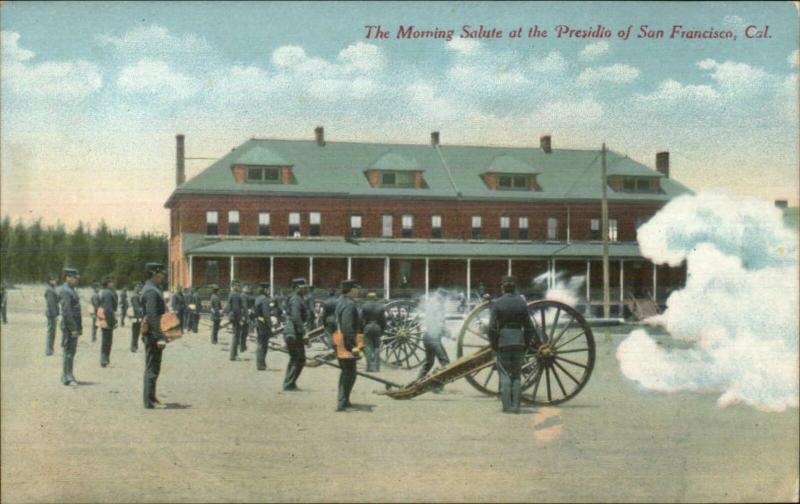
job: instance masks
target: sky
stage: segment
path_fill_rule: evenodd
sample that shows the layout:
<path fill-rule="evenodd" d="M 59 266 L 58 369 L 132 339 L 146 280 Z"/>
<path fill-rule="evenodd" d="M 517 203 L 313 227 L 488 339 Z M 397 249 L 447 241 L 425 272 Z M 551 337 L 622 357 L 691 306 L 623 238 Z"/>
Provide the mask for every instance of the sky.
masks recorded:
<path fill-rule="evenodd" d="M 94 225 L 103 218 L 110 226 L 134 231 L 168 231 L 168 212 L 163 206 L 175 184 L 175 134 L 186 134 L 187 157 L 217 158 L 252 137 L 313 138 L 314 126 L 325 125 L 327 140 L 428 143 L 430 131 L 440 130 L 443 144 L 538 146 L 539 135 L 552 134 L 554 148 L 598 148 L 603 143 L 652 167 L 658 150 L 671 152 L 671 176 L 695 190 L 714 190 L 798 204 L 798 136 L 798 9 L 795 3 L 634 3 L 323 3 L 191 2 L 27 3 L 3 2 L 0 7 L 2 62 L 0 82 L 0 212 L 11 217 L 75 226 L 79 220 Z M 669 39 L 674 24 L 689 30 L 730 31 L 737 39 Z M 400 25 L 418 30 L 455 30 L 452 38 L 397 39 Z M 558 25 L 580 30 L 608 28 L 613 36 L 606 38 L 556 37 Z M 502 38 L 461 38 L 463 25 L 503 30 Z M 641 25 L 666 32 L 663 39 L 637 39 Z M 381 25 L 390 38 L 366 38 L 366 25 Z M 195 159 L 186 165 L 190 178 L 213 161 Z M 529 27 L 548 31 L 547 38 L 527 38 Z M 766 38 L 746 38 L 747 26 L 753 34 L 769 26 Z M 617 35 L 632 25 L 629 39 Z M 508 37 L 518 27 L 523 37 Z"/>

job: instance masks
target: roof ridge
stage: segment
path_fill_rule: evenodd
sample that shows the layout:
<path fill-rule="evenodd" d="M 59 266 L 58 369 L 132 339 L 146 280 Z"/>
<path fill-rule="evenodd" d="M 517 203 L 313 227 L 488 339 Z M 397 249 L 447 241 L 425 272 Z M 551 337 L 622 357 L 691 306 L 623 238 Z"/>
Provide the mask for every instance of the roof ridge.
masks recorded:
<path fill-rule="evenodd" d="M 397 142 L 358 141 L 352 140 L 330 140 L 326 139 L 325 144 L 354 144 L 391 147 L 392 146 L 401 146 L 406 147 L 410 146 L 427 147 L 431 146 L 429 143 Z M 441 143 L 439 147 L 461 147 L 478 148 L 501 149 L 530 150 L 541 150 L 541 148 L 536 146 L 523 146 L 503 144 L 488 144 L 482 145 L 463 143 L 455 143 L 451 144 Z M 288 138 L 266 137 L 254 137 L 249 138 L 248 141 L 277 141 L 294 142 L 315 143 L 316 140 L 308 138 Z M 552 151 L 569 151 L 592 152 L 600 152 L 601 149 L 595 149 L 572 147 L 563 147 L 561 148 L 553 148 Z"/>

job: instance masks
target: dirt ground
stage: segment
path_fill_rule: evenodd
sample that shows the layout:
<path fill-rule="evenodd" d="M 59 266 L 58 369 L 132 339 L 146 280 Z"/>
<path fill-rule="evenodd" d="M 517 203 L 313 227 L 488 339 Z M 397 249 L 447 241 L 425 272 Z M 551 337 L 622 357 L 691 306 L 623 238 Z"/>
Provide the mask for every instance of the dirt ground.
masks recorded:
<path fill-rule="evenodd" d="M 129 326 L 116 330 L 110 369 L 99 366 L 99 344 L 83 331 L 74 368 L 80 387 L 60 384 L 61 352 L 45 357 L 45 322 L 41 304 L 42 288 L 9 291 L 9 323 L 2 326 L 2 437 L 2 502 L 140 501 L 145 502 L 210 501 L 772 501 L 798 499 L 798 410 L 769 414 L 740 406 L 718 409 L 715 394 L 644 394 L 622 377 L 613 353 L 629 328 L 597 331 L 598 361 L 589 385 L 574 399 L 561 407 L 530 408 L 520 415 L 501 415 L 499 401 L 476 392 L 465 380 L 448 386 L 442 394 L 427 394 L 405 402 L 372 393 L 383 386 L 359 377 L 352 400 L 363 408 L 348 413 L 334 413 L 338 371 L 331 368 L 306 368 L 299 381 L 302 393 L 280 392 L 286 355 L 270 351 L 267 372 L 256 372 L 252 341 L 241 363 L 227 361 L 229 333 L 222 332 L 220 345 L 210 345 L 208 327 L 167 347 L 158 392 L 167 409 L 142 409 L 143 352 L 129 352 Z M 386 371 L 380 375 L 397 382 L 411 381 L 415 371 Z"/>

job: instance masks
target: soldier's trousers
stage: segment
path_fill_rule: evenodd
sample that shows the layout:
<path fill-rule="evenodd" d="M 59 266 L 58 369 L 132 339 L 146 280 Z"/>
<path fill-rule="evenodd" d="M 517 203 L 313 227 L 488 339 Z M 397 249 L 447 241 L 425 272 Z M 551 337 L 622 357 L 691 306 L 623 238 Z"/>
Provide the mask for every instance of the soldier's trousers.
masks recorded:
<path fill-rule="evenodd" d="M 338 408 L 343 408 L 350 405 L 350 395 L 357 377 L 356 370 L 356 358 L 351 358 L 349 359 L 338 359 L 341 369 L 338 386 Z"/>
<path fill-rule="evenodd" d="M 200 318 L 200 314 L 198 313 L 194 313 L 193 316 L 192 324 L 192 328 L 191 329 L 194 334 L 198 333 L 199 322 Z"/>
<path fill-rule="evenodd" d="M 332 339 L 333 334 L 336 330 L 336 324 L 326 323 L 324 332 L 323 337 L 323 341 L 326 346 L 329 350 L 335 350 L 335 346 L 333 342 L 333 337 Z"/>
<path fill-rule="evenodd" d="M 270 335 L 266 325 L 258 322 L 256 327 L 257 333 L 256 365 L 258 370 L 266 370 L 266 358 L 268 351 L 268 344 Z"/>
<path fill-rule="evenodd" d="M 70 336 L 65 329 L 62 335 L 63 349 L 63 359 L 62 382 L 63 384 L 67 385 L 72 381 L 76 381 L 73 374 L 73 369 L 74 359 L 77 348 L 78 337 Z"/>
<path fill-rule="evenodd" d="M 496 367 L 499 374 L 500 386 L 500 394 L 504 412 L 519 412 L 520 408 L 521 394 L 521 371 L 524 361 L 525 351 L 525 347 L 507 347 L 496 350 Z"/>
<path fill-rule="evenodd" d="M 140 334 L 141 326 L 141 322 L 136 319 L 135 318 L 131 325 L 131 346 L 130 348 L 131 352 L 138 352 L 138 338 Z"/>
<path fill-rule="evenodd" d="M 239 340 L 239 352 L 242 353 L 247 350 L 247 339 L 249 331 L 250 324 L 249 320 L 246 319 L 241 321 L 239 328 L 240 330 L 239 337 L 238 342 Z"/>
<path fill-rule="evenodd" d="M 143 395 L 144 405 L 147 409 L 157 399 L 156 394 L 156 390 L 157 380 L 160 373 L 163 349 L 158 347 L 156 341 L 152 338 L 147 338 L 144 340 L 145 352 L 144 391 Z"/>
<path fill-rule="evenodd" d="M 380 371 L 380 347 L 382 334 L 379 325 L 370 323 L 365 327 L 364 336 L 366 367 L 368 372 L 376 372 Z"/>
<path fill-rule="evenodd" d="M 125 310 L 121 312 L 120 317 L 120 327 L 124 327 L 125 325 L 125 320 L 126 316 L 125 314 L 127 310 L 126 308 Z"/>
<path fill-rule="evenodd" d="M 445 349 L 440 341 L 427 341 L 423 340 L 426 356 L 425 361 L 421 368 L 418 378 L 421 378 L 428 374 L 433 367 L 437 358 L 441 366 L 447 366 L 450 361 Z"/>
<path fill-rule="evenodd" d="M 211 343 L 213 344 L 217 344 L 218 342 L 218 333 L 220 328 L 221 320 L 219 319 L 213 319 L 212 322 Z"/>
<path fill-rule="evenodd" d="M 101 344 L 101 350 L 100 363 L 102 367 L 106 367 L 110 362 L 110 354 L 112 346 L 113 340 L 113 329 L 109 328 L 101 328 L 101 335 L 102 339 Z"/>
<path fill-rule="evenodd" d="M 96 320 L 97 320 L 96 316 L 92 316 L 92 342 L 96 341 L 96 337 L 97 329 Z"/>
<path fill-rule="evenodd" d="M 231 319 L 231 323 L 232 333 L 230 345 L 230 360 L 236 360 L 239 346 L 239 339 L 241 331 L 240 328 L 240 321 L 235 319 Z"/>
<path fill-rule="evenodd" d="M 284 390 L 296 388 L 296 383 L 305 365 L 306 356 L 305 353 L 305 346 L 302 335 L 299 335 L 286 340 L 286 344 L 290 357 L 287 367 L 283 386 Z"/>
<path fill-rule="evenodd" d="M 52 355 L 54 352 L 54 347 L 56 327 L 56 322 L 57 318 L 47 316 L 47 326 L 46 349 L 46 355 Z"/>

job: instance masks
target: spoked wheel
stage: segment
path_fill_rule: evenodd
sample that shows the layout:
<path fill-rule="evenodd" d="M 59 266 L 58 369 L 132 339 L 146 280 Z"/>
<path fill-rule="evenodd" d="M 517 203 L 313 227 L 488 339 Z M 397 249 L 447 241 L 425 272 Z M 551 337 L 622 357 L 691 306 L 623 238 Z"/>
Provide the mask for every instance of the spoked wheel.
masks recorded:
<path fill-rule="evenodd" d="M 382 362 L 393 367 L 401 367 L 407 369 L 412 369 L 421 365 L 425 357 L 425 352 L 422 340 L 424 332 L 422 314 L 418 312 L 416 302 L 409 300 L 398 300 L 386 304 L 384 308 L 386 323 L 386 327 L 381 343 L 380 355 Z"/>
<path fill-rule="evenodd" d="M 475 307 L 466 317 L 461 327 L 457 341 L 457 358 L 472 354 L 490 345 L 488 332 L 491 302 L 484 302 Z M 499 378 L 494 365 L 492 364 L 464 377 L 474 388 L 488 395 L 497 395 L 499 390 Z"/>

